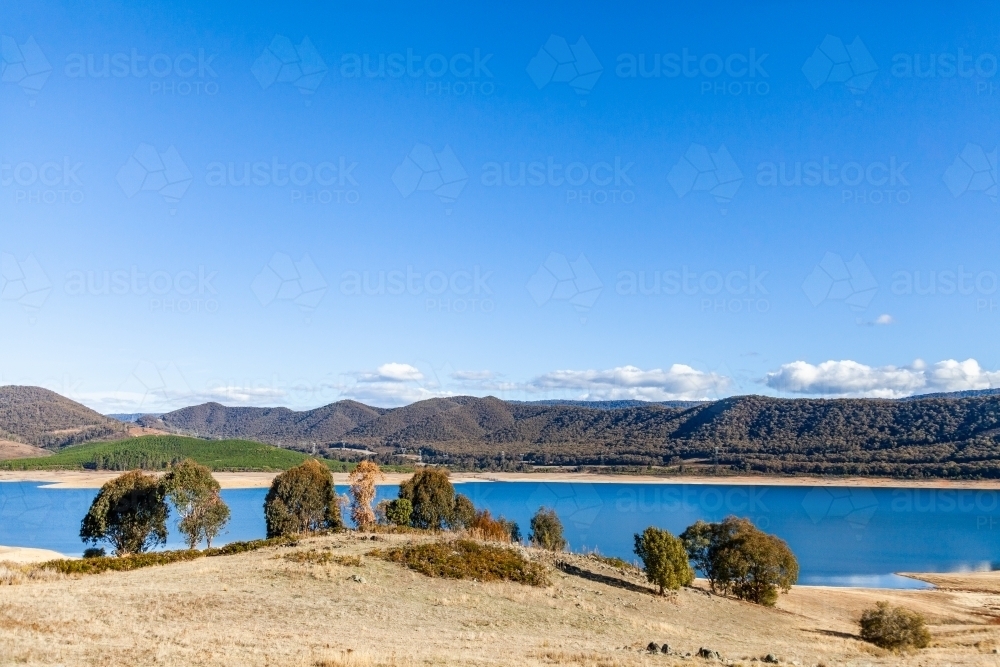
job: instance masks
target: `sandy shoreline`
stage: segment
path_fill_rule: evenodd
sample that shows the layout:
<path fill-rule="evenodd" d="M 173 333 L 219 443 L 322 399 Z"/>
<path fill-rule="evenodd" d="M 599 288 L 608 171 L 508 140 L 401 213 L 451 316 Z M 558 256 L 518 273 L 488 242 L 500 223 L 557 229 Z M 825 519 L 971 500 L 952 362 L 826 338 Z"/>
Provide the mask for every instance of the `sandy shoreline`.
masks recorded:
<path fill-rule="evenodd" d="M 764 486 L 823 487 L 857 487 L 1000 490 L 1000 480 L 903 480 L 879 478 L 843 477 L 788 477 L 747 475 L 715 477 L 693 476 L 675 476 L 621 475 L 593 473 L 543 472 L 539 473 L 452 473 L 451 478 L 454 483 L 495 481 L 502 482 L 669 484 Z M 0 471 L 0 483 L 30 481 L 43 483 L 46 488 L 98 488 L 121 473 L 110 471 Z M 224 489 L 268 488 L 277 472 L 219 472 L 214 475 Z M 381 483 L 387 485 L 396 485 L 409 477 L 409 473 L 389 473 Z M 335 482 L 339 487 L 347 484 L 347 473 L 334 473 Z"/>

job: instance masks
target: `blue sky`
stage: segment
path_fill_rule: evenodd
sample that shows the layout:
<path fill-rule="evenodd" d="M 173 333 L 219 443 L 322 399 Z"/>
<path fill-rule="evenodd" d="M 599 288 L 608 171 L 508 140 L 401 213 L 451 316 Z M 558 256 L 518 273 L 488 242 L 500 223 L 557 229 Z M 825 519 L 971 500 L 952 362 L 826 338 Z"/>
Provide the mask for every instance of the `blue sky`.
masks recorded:
<path fill-rule="evenodd" d="M 390 4 L 378 9 L 250 3 L 99 3 L 77 8 L 0 1 L 3 71 L 0 89 L 0 320 L 4 325 L 0 382 L 44 385 L 106 412 L 165 410 L 200 401 L 309 408 L 347 397 L 385 406 L 456 393 L 509 398 L 712 398 L 748 392 L 784 396 L 889 396 L 1000 385 L 997 172 L 1000 8 L 872 8 L 863 4 L 673 7 L 509 4 L 490 8 Z"/>

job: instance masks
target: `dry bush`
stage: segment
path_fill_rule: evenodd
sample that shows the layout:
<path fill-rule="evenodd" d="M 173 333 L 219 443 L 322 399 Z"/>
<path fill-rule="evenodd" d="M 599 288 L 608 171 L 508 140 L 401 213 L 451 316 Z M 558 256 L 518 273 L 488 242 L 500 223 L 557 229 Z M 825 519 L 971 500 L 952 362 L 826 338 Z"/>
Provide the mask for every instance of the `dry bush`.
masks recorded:
<path fill-rule="evenodd" d="M 546 650 L 536 654 L 536 656 L 543 664 L 550 665 L 569 665 L 581 667 L 620 667 L 625 664 L 610 657 L 602 656 L 598 654 L 578 653 L 571 653 L 563 651 L 551 650 Z"/>
<path fill-rule="evenodd" d="M 387 659 L 376 658 L 370 655 L 347 650 L 341 652 L 336 656 L 317 660 L 313 663 L 313 667 L 410 667 L 413 663 L 408 660 L 400 660 L 393 656 Z"/>
<path fill-rule="evenodd" d="M 291 562 L 302 564 L 315 564 L 319 565 L 334 564 L 345 566 L 358 567 L 362 566 L 361 556 L 335 555 L 327 551 L 320 551 L 312 549 L 307 551 L 299 551 L 290 553 L 283 556 L 284 560 Z"/>
<path fill-rule="evenodd" d="M 919 614 L 905 608 L 892 606 L 887 602 L 878 602 L 875 607 L 864 611 L 859 622 L 861 638 L 884 649 L 893 650 L 917 649 L 928 647 L 930 640 L 930 635 L 926 627 L 924 618 Z"/>
<path fill-rule="evenodd" d="M 377 483 L 385 478 L 375 461 L 365 460 L 359 463 L 349 475 L 350 486 L 349 493 L 351 500 L 351 517 L 358 529 L 364 531 L 369 530 L 375 524 L 377 518 L 372 508 L 372 503 L 375 497 Z"/>
<path fill-rule="evenodd" d="M 414 570 L 431 577 L 458 579 L 473 579 L 484 582 L 495 581 L 509 581 L 535 586 L 548 586 L 549 582 L 545 568 L 538 563 L 531 562 L 515 549 L 460 539 L 453 541 L 444 541 L 415 545 L 410 545 L 370 551 L 368 555 L 392 562 L 401 563 Z"/>
<path fill-rule="evenodd" d="M 508 544 L 512 542 L 510 531 L 507 525 L 500 520 L 493 519 L 489 511 L 485 510 L 481 512 L 478 512 L 468 528 L 468 533 L 472 538 L 485 541 L 499 542 Z"/>
<path fill-rule="evenodd" d="M 9 585 L 17 585 L 30 582 L 55 581 L 64 578 L 64 575 L 51 570 L 43 569 L 37 565 L 24 565 L 13 563 L 5 562 L 0 564 L 0 586 Z"/>

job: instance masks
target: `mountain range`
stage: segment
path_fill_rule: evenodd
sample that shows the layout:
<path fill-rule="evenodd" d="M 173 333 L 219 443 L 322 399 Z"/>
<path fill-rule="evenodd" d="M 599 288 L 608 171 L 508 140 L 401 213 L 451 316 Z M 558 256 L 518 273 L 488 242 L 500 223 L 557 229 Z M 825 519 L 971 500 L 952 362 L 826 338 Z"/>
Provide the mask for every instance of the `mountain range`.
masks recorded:
<path fill-rule="evenodd" d="M 361 449 L 373 451 L 389 462 L 398 454 L 420 455 L 423 460 L 482 470 L 554 465 L 607 466 L 634 469 L 647 466 L 672 466 L 692 470 L 716 465 L 729 470 L 795 474 L 801 473 L 944 477 L 1000 477 L 1000 396 L 988 391 L 976 395 L 919 397 L 906 400 L 870 399 L 781 399 L 754 395 L 733 397 L 713 402 L 667 403 L 601 402 L 594 406 L 576 401 L 517 402 L 465 396 L 432 399 L 397 408 L 377 408 L 353 401 L 341 401 L 311 410 L 297 411 L 286 408 L 227 407 L 214 402 L 157 415 L 126 415 L 134 426 L 106 417 L 55 393 L 35 387 L 0 387 L 0 438 L 55 449 L 87 440 L 123 438 L 132 426 L 206 438 L 243 438 L 330 456 Z"/>

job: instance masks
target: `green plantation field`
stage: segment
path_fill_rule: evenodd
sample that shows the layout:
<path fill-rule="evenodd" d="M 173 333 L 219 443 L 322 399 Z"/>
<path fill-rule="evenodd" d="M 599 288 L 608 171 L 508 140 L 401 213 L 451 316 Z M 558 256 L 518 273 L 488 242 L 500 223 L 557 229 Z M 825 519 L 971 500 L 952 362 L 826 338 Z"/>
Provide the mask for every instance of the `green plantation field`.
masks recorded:
<path fill-rule="evenodd" d="M 245 440 L 208 440 L 179 436 L 143 436 L 108 442 L 89 443 L 67 447 L 52 456 L 4 461 L 0 462 L 0 470 L 94 469 L 99 470 L 130 470 L 135 469 L 160 470 L 189 457 L 215 471 L 267 471 L 286 470 L 299 464 L 309 457 L 303 453 Z M 336 461 L 323 460 L 334 471 L 347 471 L 353 468 L 352 464 Z"/>

